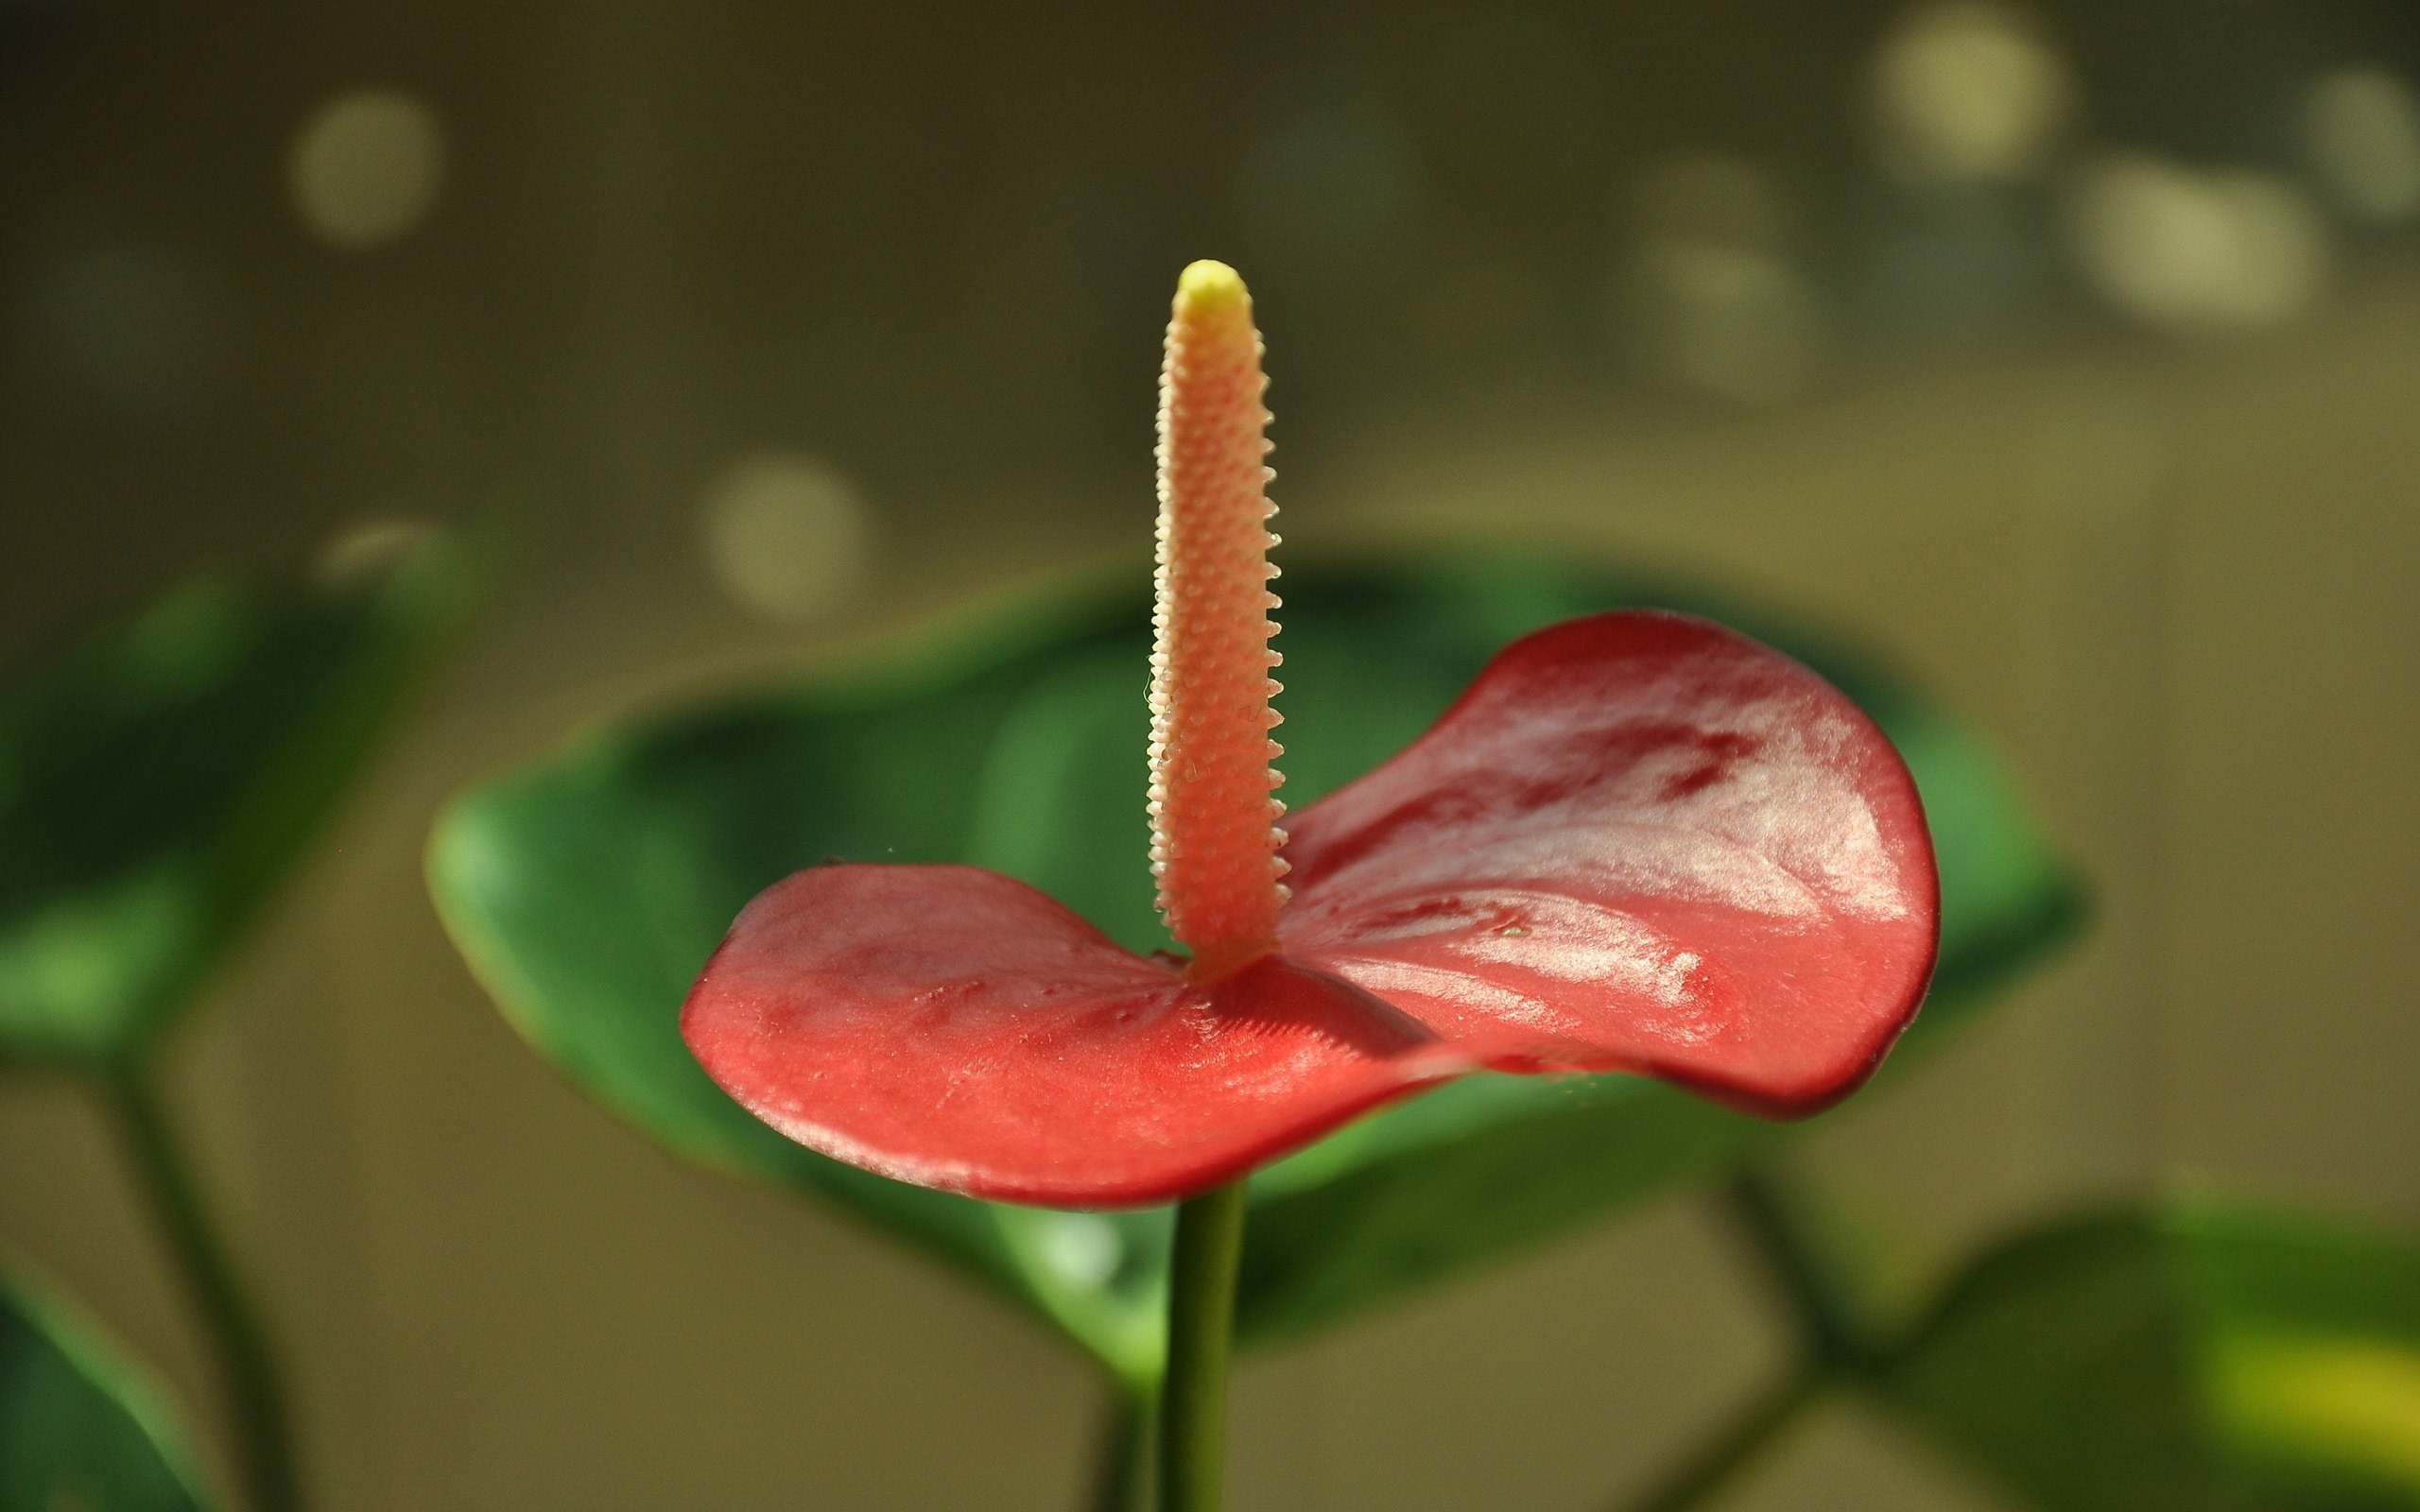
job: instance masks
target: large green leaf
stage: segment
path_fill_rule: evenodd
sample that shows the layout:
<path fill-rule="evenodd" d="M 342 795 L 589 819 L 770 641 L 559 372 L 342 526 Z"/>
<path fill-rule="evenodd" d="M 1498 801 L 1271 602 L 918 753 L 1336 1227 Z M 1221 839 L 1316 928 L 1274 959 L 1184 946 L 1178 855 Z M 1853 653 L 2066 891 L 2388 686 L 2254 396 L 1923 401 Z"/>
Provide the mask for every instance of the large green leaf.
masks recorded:
<path fill-rule="evenodd" d="M 94 1063 L 136 1053 L 216 963 L 370 750 L 408 684 L 468 609 L 477 574 L 472 554 L 441 539 L 426 540 L 369 580 L 313 586 L 214 576 L 191 583 L 0 689 L 0 1058 Z"/>
<path fill-rule="evenodd" d="M 772 1134 L 714 1089 L 679 1041 L 675 1010 L 687 986 L 741 903 L 787 871 L 823 859 L 972 860 L 1041 885 L 1137 951 L 1167 944 L 1152 907 L 1144 804 L 1149 586 L 1141 571 L 932 636 L 877 664 L 606 731 L 557 760 L 469 793 L 444 816 L 431 848 L 431 885 L 453 936 L 520 1031 L 585 1089 L 677 1150 L 710 1163 L 828 1194 L 1024 1299 L 1127 1374 L 1155 1370 L 1167 1213 L 1066 1215 L 987 1205 L 894 1185 L 822 1160 Z M 1628 1077 L 1534 1079 L 1474 1078 L 1360 1123 L 1257 1177 L 1241 1305 L 1247 1335 L 1305 1326 L 1734 1161 L 1771 1135 L 1767 1127 Z M 1289 566 L 1284 584 L 1286 797 L 1300 806 L 1379 764 L 1424 730 L 1505 642 L 1543 624 L 1616 604 L 1708 605 L 1535 557 L 1412 565 Z M 2038 947 L 2067 918 L 2069 888 L 1973 739 L 1854 663 L 1716 608 L 1712 611 L 1816 662 L 1872 708 L 1907 747 L 1933 813 L 1945 885 L 1944 1010 Z"/>
<path fill-rule="evenodd" d="M 190 1469 L 191 1461 L 156 1395 L 130 1366 L 66 1309 L 14 1282 L 0 1280 L 0 1512 L 198 1512 L 206 1503 Z"/>
<path fill-rule="evenodd" d="M 2167 1211 L 2098 1217 L 2025 1238 L 1998 1249 L 1973 1268 L 1877 1377 L 1877 1386 L 1928 1434 L 2034 1505 L 2059 1512 L 2142 1512 L 2420 1507 L 2420 1249 L 2389 1239 L 2244 1210 L 2188 1204 Z"/>

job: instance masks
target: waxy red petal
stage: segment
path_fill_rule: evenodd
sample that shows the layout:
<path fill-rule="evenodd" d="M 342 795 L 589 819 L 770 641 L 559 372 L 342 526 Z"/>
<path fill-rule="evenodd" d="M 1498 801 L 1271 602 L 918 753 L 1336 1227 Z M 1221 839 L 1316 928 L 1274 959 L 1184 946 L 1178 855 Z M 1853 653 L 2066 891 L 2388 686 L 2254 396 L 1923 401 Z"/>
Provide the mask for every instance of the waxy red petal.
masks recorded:
<path fill-rule="evenodd" d="M 1800 665 L 1714 625 L 1667 613 L 1616 613 L 1564 623 L 1509 647 L 1428 734 L 1382 768 L 1299 815 L 1287 850 L 1297 889 L 1280 922 L 1284 953 L 1204 988 L 1164 960 L 1131 955 L 1060 904 L 1018 882 L 966 867 L 830 866 L 793 875 L 750 903 L 689 995 L 683 1031 L 707 1073 L 758 1117 L 808 1146 L 886 1175 L 985 1197 L 1078 1208 L 1157 1202 L 1223 1183 L 1409 1089 L 1472 1070 L 1634 1070 L 1667 1077 L 1761 1113 L 1810 1112 L 1855 1089 L 1913 1015 L 1932 966 L 1939 911 L 1930 847 L 1911 779 L 1879 730 L 1841 695 Z"/>
<path fill-rule="evenodd" d="M 1417 1017 L 1446 1040 L 1522 1026 L 1585 1048 L 1559 1069 L 1647 1072 L 1759 1113 L 1791 1116 L 1816 1111 L 1861 1084 L 1914 1013 L 1934 965 L 1938 879 L 1913 781 L 1885 737 L 1845 696 L 1798 663 L 1707 621 L 1659 612 L 1616 612 L 1563 623 L 1508 647 L 1430 732 L 1383 767 L 1299 815 L 1287 850 L 1295 892 L 1280 932 L 1288 955 L 1344 976 Z"/>
<path fill-rule="evenodd" d="M 1166 960 L 1131 955 L 1063 906 L 1021 883 L 974 868 L 834 865 L 792 875 L 751 902 L 689 994 L 682 1027 L 700 1061 L 729 1093 L 775 1128 L 816 1150 L 903 1180 L 998 1199 L 1061 1206 L 1138 1206 L 1229 1180 L 1387 1098 L 1495 1058 L 1512 1064 L 1530 1054 L 1534 1035 L 1448 1046 L 1400 1012 L 1339 980 L 1273 956 L 1208 988 L 1190 984 Z"/>

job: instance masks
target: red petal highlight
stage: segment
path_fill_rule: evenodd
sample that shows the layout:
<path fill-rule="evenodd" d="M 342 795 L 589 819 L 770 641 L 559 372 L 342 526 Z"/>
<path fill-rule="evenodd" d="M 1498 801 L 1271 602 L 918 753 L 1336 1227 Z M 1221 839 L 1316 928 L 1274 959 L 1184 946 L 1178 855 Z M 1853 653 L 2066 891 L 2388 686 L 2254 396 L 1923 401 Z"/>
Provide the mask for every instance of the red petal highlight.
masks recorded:
<path fill-rule="evenodd" d="M 683 1011 L 683 1034 L 710 1075 L 752 1112 L 791 1138 L 825 1154 L 900 1179 L 994 1199 L 1069 1207 L 1117 1207 L 1159 1202 L 1229 1181 L 1384 1100 L 1482 1063 L 1528 1064 L 1559 1053 L 1524 1031 L 1448 1046 L 1413 1020 L 1343 981 L 1270 956 L 1211 985 L 1191 984 L 1168 962 L 1131 955 L 1053 900 L 1013 880 L 971 868 L 834 865 L 792 875 L 749 904 L 692 990 Z"/>
<path fill-rule="evenodd" d="M 1803 666 L 1714 624 L 1666 613 L 1620 612 L 1563 623 L 1508 647 L 1426 735 L 1383 767 L 1298 815 L 1287 851 L 1296 892 L 1280 929 L 1288 956 L 1343 976 L 1404 1009 L 1447 1040 L 1527 1032 L 1570 1047 L 1546 1069 L 1638 1071 L 1675 1080 L 1751 1111 L 1789 1117 L 1819 1110 L 1862 1083 L 1915 1012 L 1933 967 L 1939 900 L 1929 839 L 1911 778 L 1881 731 L 1842 695 Z"/>

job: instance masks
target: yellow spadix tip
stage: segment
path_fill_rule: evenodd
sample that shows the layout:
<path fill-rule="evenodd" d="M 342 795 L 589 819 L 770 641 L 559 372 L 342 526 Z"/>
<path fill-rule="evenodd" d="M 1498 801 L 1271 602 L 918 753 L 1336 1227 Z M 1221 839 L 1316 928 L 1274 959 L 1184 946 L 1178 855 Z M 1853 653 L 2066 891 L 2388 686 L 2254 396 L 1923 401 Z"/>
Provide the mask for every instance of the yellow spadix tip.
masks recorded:
<path fill-rule="evenodd" d="M 1181 308 L 1203 312 L 1222 306 L 1239 303 L 1249 298 L 1244 283 L 1233 267 L 1219 261 L 1206 259 L 1194 262 L 1183 270 L 1178 284 L 1177 302 Z"/>

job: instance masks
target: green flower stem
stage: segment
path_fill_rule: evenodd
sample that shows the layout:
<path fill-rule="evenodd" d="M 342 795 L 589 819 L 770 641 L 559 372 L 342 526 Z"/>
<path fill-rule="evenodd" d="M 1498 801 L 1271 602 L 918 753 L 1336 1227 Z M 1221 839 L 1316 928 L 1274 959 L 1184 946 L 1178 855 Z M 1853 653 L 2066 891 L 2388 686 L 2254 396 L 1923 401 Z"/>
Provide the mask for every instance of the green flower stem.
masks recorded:
<path fill-rule="evenodd" d="M 1723 1193 L 1727 1208 L 1789 1315 L 1798 1338 L 1798 1364 L 1789 1377 L 1756 1399 L 1693 1457 L 1640 1499 L 1623 1503 L 1626 1512 L 1689 1512 L 1724 1488 L 1764 1454 L 1805 1408 L 1835 1384 L 1855 1382 L 1869 1369 L 1876 1352 L 1829 1264 L 1800 1229 L 1789 1197 L 1771 1175 L 1752 1170 L 1739 1175 Z"/>
<path fill-rule="evenodd" d="M 1822 1371 L 1806 1367 L 1761 1396 L 1700 1450 L 1698 1453 L 1640 1498 L 1621 1503 L 1625 1512 L 1689 1512 L 1733 1484 L 1736 1478 L 1761 1459 L 1784 1431 L 1824 1388 L 1827 1379 Z"/>
<path fill-rule="evenodd" d="M 1247 1208 L 1247 1182 L 1241 1180 L 1185 1201 L 1178 1211 L 1170 1284 L 1167 1373 L 1162 1389 L 1159 1449 L 1159 1512 L 1219 1512 L 1222 1494 L 1227 1368 L 1231 1349 L 1236 1289 Z"/>
<path fill-rule="evenodd" d="M 1143 1474 L 1148 1459 L 1153 1408 L 1148 1394 L 1121 1382 L 1112 1386 L 1101 1417 L 1085 1506 L 1088 1512 L 1140 1512 Z"/>
<path fill-rule="evenodd" d="M 1771 1176 L 1752 1169 L 1736 1177 L 1725 1193 L 1726 1202 L 1772 1285 L 1790 1314 L 1804 1351 L 1813 1364 L 1826 1370 L 1854 1372 L 1868 1361 L 1873 1353 L 1857 1315 L 1844 1297 L 1834 1271 L 1798 1227 L 1789 1197 Z"/>
<path fill-rule="evenodd" d="M 102 1084 L 119 1121 L 137 1177 L 146 1191 L 170 1251 L 211 1337 L 226 1400 L 238 1437 L 239 1466 L 256 1512 L 301 1512 L 303 1503 L 296 1478 L 285 1405 L 276 1367 L 256 1313 L 242 1289 L 164 1112 L 160 1092 L 147 1064 L 131 1063 L 108 1074 Z"/>

